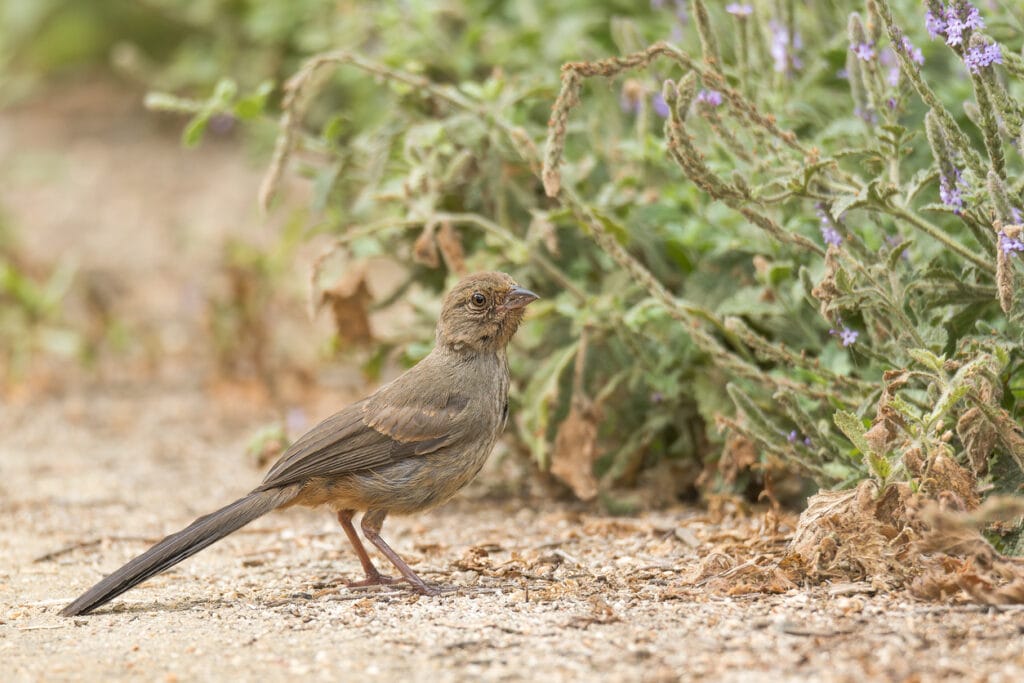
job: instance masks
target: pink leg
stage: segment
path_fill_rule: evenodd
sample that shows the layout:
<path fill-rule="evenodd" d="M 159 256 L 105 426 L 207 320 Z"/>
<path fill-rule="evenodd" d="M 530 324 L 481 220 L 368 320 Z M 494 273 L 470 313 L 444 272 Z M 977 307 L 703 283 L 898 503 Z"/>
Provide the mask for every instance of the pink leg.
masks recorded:
<path fill-rule="evenodd" d="M 337 518 L 346 534 L 360 561 L 366 578 L 360 581 L 348 582 L 349 587 L 367 586 L 394 583 L 398 579 L 380 573 L 372 562 L 352 523 L 352 519 L 355 514 L 355 510 L 342 510 L 337 513 Z"/>
<path fill-rule="evenodd" d="M 387 512 L 383 510 L 371 510 L 363 515 L 361 522 L 361 528 L 366 538 L 370 541 L 386 556 L 418 593 L 425 595 L 437 595 L 440 591 L 424 582 L 381 537 L 379 533 Z"/>

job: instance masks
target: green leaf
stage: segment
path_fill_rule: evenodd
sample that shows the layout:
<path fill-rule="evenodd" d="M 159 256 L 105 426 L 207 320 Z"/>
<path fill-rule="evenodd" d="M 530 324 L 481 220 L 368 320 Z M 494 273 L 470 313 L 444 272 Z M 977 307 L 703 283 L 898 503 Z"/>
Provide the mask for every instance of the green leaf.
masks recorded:
<path fill-rule="evenodd" d="M 239 99 L 233 106 L 233 114 L 243 121 L 253 120 L 264 113 L 267 100 L 274 88 L 274 82 L 270 80 L 265 80 L 250 94 L 245 97 Z"/>
<path fill-rule="evenodd" d="M 880 479 L 884 482 L 892 475 L 892 466 L 889 460 L 883 456 L 878 455 L 874 453 L 867 453 L 865 457 L 870 470 Z"/>
<path fill-rule="evenodd" d="M 198 145 L 208 125 L 212 112 L 208 111 L 203 111 L 192 118 L 186 126 L 182 134 L 182 143 L 187 147 L 194 147 Z"/>
<path fill-rule="evenodd" d="M 943 367 L 945 359 L 936 355 L 927 349 L 917 348 L 907 349 L 907 354 L 920 364 L 932 370 L 937 373 L 944 374 Z"/>
<path fill-rule="evenodd" d="M 843 410 L 839 410 L 834 413 L 833 420 L 837 426 L 851 442 L 863 455 L 867 456 L 873 453 L 873 452 L 864 436 L 866 430 L 862 421 L 853 414 Z"/>

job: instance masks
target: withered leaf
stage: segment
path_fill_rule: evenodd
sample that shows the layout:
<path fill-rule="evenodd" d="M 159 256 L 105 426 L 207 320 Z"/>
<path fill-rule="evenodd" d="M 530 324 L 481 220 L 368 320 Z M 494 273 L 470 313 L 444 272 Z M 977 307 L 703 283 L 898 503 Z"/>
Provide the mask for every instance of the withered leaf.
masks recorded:
<path fill-rule="evenodd" d="M 973 470 L 976 475 L 983 475 L 987 470 L 989 458 L 994 448 L 997 438 L 996 430 L 985 417 L 980 408 L 972 407 L 962 414 L 957 423 L 956 428 L 957 435 L 963 444 L 970 461 Z"/>
<path fill-rule="evenodd" d="M 436 237 L 436 241 L 446 265 L 451 272 L 460 275 L 465 274 L 466 270 L 463 247 L 459 235 L 452 226 L 451 221 L 444 221 Z"/>
<path fill-rule="evenodd" d="M 599 418 L 597 408 L 588 401 L 574 401 L 568 414 L 557 431 L 552 457 L 551 473 L 570 487 L 578 498 L 585 501 L 592 500 L 598 493 L 598 483 L 593 471 L 593 465 L 598 455 L 597 448 L 597 425 Z"/>
<path fill-rule="evenodd" d="M 435 236 L 437 224 L 433 221 L 425 225 L 413 245 L 413 251 L 412 253 L 414 261 L 432 268 L 436 268 L 440 265 L 440 261 Z"/>
<path fill-rule="evenodd" d="M 366 280 L 366 272 L 364 267 L 357 267 L 349 270 L 330 288 L 323 291 L 320 304 L 330 306 L 334 319 L 336 331 L 340 339 L 349 344 L 365 344 L 372 341 L 373 337 L 368 314 L 369 305 L 373 298 L 368 288 Z"/>

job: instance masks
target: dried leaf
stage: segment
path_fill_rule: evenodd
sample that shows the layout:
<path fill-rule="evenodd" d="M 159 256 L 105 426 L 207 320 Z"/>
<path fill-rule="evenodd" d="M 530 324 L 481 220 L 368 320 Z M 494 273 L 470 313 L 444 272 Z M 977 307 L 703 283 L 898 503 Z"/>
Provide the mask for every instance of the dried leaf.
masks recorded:
<path fill-rule="evenodd" d="M 573 401 L 568 415 L 558 428 L 552 456 L 551 473 L 570 487 L 579 499 L 586 501 L 596 497 L 598 490 L 598 483 L 593 471 L 593 465 L 598 455 L 597 446 L 597 426 L 599 419 L 599 411 L 590 401 Z"/>
<path fill-rule="evenodd" d="M 875 577 L 883 577 L 899 572 L 898 549 L 891 543 L 892 535 L 890 520 L 879 520 L 878 513 L 877 486 L 871 481 L 865 481 L 856 489 L 844 491 L 823 491 L 810 498 L 807 509 L 802 513 L 788 551 L 807 560 L 807 577 L 814 579 L 860 580 Z M 890 511 L 898 507 L 889 502 L 886 509 Z"/>
<path fill-rule="evenodd" d="M 437 235 L 436 241 L 448 269 L 452 272 L 461 276 L 466 273 L 466 268 L 463 247 L 459 235 L 454 229 L 450 221 L 444 221 Z"/>
<path fill-rule="evenodd" d="M 839 247 L 830 244 L 826 254 L 825 265 L 825 271 L 820 282 L 814 287 L 811 293 L 820 303 L 819 309 L 823 317 L 830 318 L 829 314 L 833 300 L 841 297 L 841 292 L 835 281 L 840 268 L 838 257 L 840 253 Z"/>
<path fill-rule="evenodd" d="M 750 471 L 759 461 L 757 445 L 745 435 L 733 432 L 729 434 L 723 447 L 722 454 L 717 463 L 708 463 L 709 471 L 716 472 L 727 486 L 731 486 L 736 483 L 741 475 Z"/>
<path fill-rule="evenodd" d="M 1012 310 L 1014 287 L 1014 281 L 1013 266 L 1010 259 L 1010 254 L 1000 247 L 997 251 L 997 261 L 996 280 L 998 299 L 1003 312 L 1009 314 Z M 1003 227 L 998 219 L 993 226 L 998 234 L 1005 234 L 1008 239 L 1017 239 L 1024 227 L 1019 225 L 1010 225 Z"/>
<path fill-rule="evenodd" d="M 373 298 L 367 286 L 365 267 L 355 267 L 348 270 L 333 287 L 324 290 L 321 296 L 320 306 L 329 305 L 334 318 L 336 331 L 340 339 L 350 344 L 365 344 L 373 340 L 373 336 L 368 315 L 369 304 Z"/>
<path fill-rule="evenodd" d="M 957 423 L 956 428 L 957 435 L 963 444 L 975 475 L 984 475 L 988 467 L 988 460 L 994 448 L 997 438 L 997 431 L 986 418 L 980 408 L 972 407 L 962 414 Z"/>
<path fill-rule="evenodd" d="M 1018 423 L 1009 415 L 1005 409 L 998 408 L 990 416 L 994 419 L 997 436 L 1001 444 L 1015 461 L 1020 469 L 1024 472 L 1024 431 Z"/>
<path fill-rule="evenodd" d="M 936 499 L 946 498 L 955 500 L 958 508 L 970 511 L 978 507 L 979 499 L 976 490 L 976 481 L 973 475 L 958 463 L 944 454 L 938 452 L 933 458 L 930 466 L 921 481 L 921 489 Z"/>
<path fill-rule="evenodd" d="M 420 234 L 415 241 L 413 245 L 412 256 L 415 261 L 431 268 L 437 268 L 440 264 L 439 255 L 435 235 L 437 224 L 433 222 L 425 224 Z"/>

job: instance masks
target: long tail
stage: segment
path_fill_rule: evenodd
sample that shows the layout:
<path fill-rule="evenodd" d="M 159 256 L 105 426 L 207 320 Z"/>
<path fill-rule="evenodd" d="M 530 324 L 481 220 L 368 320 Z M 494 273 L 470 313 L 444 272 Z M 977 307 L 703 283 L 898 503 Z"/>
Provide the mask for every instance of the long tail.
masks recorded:
<path fill-rule="evenodd" d="M 62 610 L 62 616 L 74 616 L 88 613 L 147 579 L 175 565 L 265 514 L 294 498 L 300 489 L 297 485 L 284 488 L 253 492 L 217 511 L 199 518 L 183 530 L 168 536 L 146 551 L 106 577 Z"/>

